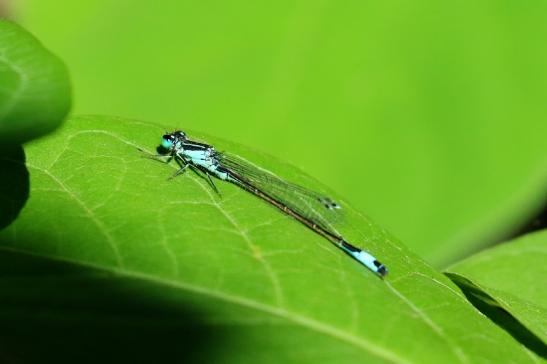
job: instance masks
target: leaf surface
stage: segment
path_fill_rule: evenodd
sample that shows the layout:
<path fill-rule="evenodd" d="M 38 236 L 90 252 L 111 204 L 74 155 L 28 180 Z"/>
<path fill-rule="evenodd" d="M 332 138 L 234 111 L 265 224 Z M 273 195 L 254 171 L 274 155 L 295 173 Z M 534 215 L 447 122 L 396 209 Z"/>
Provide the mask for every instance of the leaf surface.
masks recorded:
<path fill-rule="evenodd" d="M 464 287 L 468 287 L 480 290 L 488 295 L 491 304 L 499 306 L 511 314 L 545 343 L 547 343 L 547 286 L 544 281 L 547 276 L 547 230 L 533 233 L 476 254 L 448 268 L 447 272 Z"/>
<path fill-rule="evenodd" d="M 25 30 L 19 26 L 6 20 L 0 19 L 0 142 L 3 147 L 7 144 L 15 145 L 48 133 L 59 126 L 70 109 L 70 86 L 67 69 L 59 59 L 43 47 L 41 43 Z"/>
<path fill-rule="evenodd" d="M 137 148 L 153 152 L 166 128 L 151 123 L 105 116 L 73 117 L 56 133 L 29 144 L 26 150 L 31 189 L 29 200 L 18 219 L 0 234 L 3 249 L 16 253 L 29 253 L 42 259 L 68 262 L 77 267 L 100 271 L 114 281 L 136 281 L 153 287 L 154 296 L 168 302 L 167 307 L 189 305 L 199 308 L 204 326 L 227 335 L 230 343 L 205 350 L 218 350 L 218 359 L 224 362 L 313 362 L 330 357 L 337 362 L 398 363 L 484 363 L 537 362 L 536 357 L 475 309 L 452 282 L 413 254 L 392 236 L 319 183 L 296 169 L 259 152 L 226 141 L 185 130 L 192 136 L 239 155 L 288 180 L 328 194 L 339 201 L 346 213 L 340 231 L 350 241 L 374 254 L 390 268 L 390 275 L 383 281 L 348 257 L 331 244 L 272 207 L 232 184 L 216 181 L 222 196 L 216 195 L 204 179 L 190 172 L 168 181 L 177 167 L 144 158 Z M 38 287 L 28 283 L 30 297 Z M 91 304 L 89 310 L 98 310 Z"/>

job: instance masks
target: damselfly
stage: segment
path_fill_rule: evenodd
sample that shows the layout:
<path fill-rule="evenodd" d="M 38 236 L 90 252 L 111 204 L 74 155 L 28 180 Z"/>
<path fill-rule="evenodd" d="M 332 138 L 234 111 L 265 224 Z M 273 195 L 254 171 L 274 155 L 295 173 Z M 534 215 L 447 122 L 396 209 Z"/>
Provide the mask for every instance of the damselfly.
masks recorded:
<path fill-rule="evenodd" d="M 188 139 L 184 131 L 176 131 L 163 135 L 161 141 L 162 155 L 166 162 L 170 162 L 173 158 L 179 164 L 180 168 L 173 176 L 181 175 L 188 167 L 201 175 L 205 175 L 213 189 L 218 192 L 211 176 L 230 182 L 242 188 L 274 206 L 328 240 L 381 277 L 385 276 L 389 270 L 373 256 L 367 252 L 354 246 L 344 239 L 331 225 L 336 221 L 332 214 L 342 207 L 332 199 L 295 184 L 290 183 L 234 155 L 224 152 L 218 152 L 213 146 Z"/>

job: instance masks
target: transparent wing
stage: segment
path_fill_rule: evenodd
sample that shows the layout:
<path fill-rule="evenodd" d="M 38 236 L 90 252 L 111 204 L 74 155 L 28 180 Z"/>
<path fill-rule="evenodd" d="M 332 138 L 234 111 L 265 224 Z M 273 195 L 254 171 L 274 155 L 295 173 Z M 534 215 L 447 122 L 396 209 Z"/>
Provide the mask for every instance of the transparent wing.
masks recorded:
<path fill-rule="evenodd" d="M 286 181 L 276 176 L 270 172 L 254 165 L 237 156 L 226 153 L 218 153 L 216 157 L 223 166 L 239 175 L 249 183 L 281 202 L 294 211 L 327 230 L 336 233 L 335 227 L 340 221 L 342 217 L 342 209 L 340 205 L 329 197 L 306 188 Z"/>

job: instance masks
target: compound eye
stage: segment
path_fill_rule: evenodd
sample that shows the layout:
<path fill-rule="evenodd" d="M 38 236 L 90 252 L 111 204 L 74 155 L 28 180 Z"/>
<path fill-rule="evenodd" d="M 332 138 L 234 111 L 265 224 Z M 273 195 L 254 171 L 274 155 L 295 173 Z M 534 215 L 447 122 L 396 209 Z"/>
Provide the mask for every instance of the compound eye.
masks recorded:
<path fill-rule="evenodd" d="M 162 137 L 161 144 L 162 147 L 168 150 L 171 150 L 173 147 L 173 136 L 168 134 L 167 134 Z"/>

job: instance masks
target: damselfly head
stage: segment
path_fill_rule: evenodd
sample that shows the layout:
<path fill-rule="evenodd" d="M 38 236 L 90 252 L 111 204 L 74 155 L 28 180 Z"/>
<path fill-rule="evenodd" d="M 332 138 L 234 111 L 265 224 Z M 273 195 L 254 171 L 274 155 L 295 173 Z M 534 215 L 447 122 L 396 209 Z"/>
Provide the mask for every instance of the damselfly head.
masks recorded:
<path fill-rule="evenodd" d="M 164 134 L 161 141 L 161 146 L 167 150 L 170 151 L 173 149 L 175 140 L 174 136 L 171 134 Z"/>
<path fill-rule="evenodd" d="M 172 151 L 175 147 L 178 142 L 186 140 L 186 134 L 182 131 L 178 130 L 171 133 L 163 134 L 161 142 L 161 146 L 165 149 L 169 151 Z"/>

